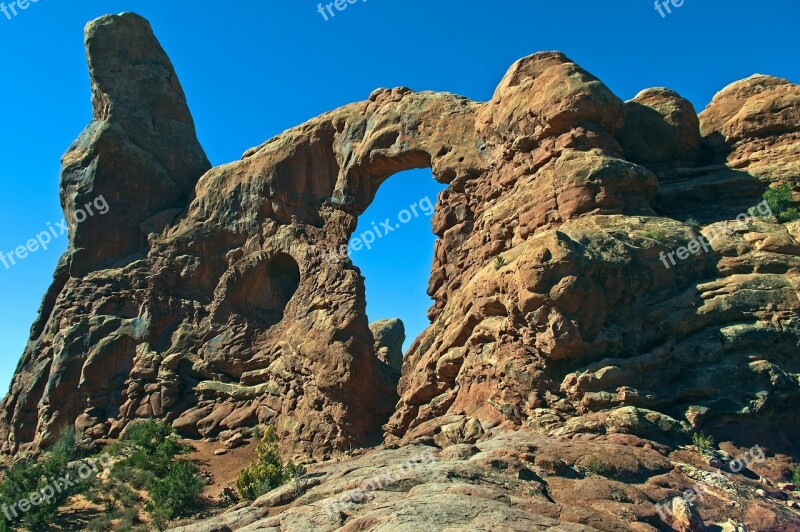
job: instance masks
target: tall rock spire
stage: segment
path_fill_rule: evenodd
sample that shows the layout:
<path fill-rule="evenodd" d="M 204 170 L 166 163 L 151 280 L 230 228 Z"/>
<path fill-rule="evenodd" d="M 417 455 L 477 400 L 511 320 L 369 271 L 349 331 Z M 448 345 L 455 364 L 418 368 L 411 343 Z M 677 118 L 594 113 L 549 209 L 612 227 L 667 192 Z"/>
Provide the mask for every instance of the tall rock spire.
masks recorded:
<path fill-rule="evenodd" d="M 110 266 L 145 251 L 148 233 L 159 231 L 185 207 L 199 177 L 211 166 L 196 136 L 194 124 L 182 89 L 170 60 L 153 34 L 150 24 L 144 18 L 132 13 L 105 16 L 89 23 L 85 30 L 85 44 L 91 79 L 93 119 L 62 158 L 61 201 L 70 229 L 71 274 L 80 276 L 97 268 Z M 109 205 L 106 214 L 85 216 L 78 211 L 102 197 Z"/>

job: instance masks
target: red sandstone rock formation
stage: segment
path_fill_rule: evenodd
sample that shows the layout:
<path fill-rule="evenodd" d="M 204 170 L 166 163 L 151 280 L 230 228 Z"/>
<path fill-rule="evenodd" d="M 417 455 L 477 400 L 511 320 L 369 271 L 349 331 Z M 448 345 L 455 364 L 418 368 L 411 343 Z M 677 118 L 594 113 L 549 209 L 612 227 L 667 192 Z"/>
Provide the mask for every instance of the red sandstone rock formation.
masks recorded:
<path fill-rule="evenodd" d="M 724 89 L 698 118 L 690 103 L 668 89 L 648 89 L 626 104 L 590 74 L 558 52 L 539 53 L 515 62 L 488 103 L 478 103 L 450 94 L 379 88 L 367 100 L 331 111 L 247 151 L 241 160 L 209 170 L 175 73 L 144 19 L 132 14 L 99 18 L 86 31 L 95 118 L 63 158 L 62 203 L 67 214 L 99 193 L 111 204 L 107 218 L 70 228 L 70 248 L 61 261 L 1 411 L 0 438 L 7 453 L 47 444 L 61 427 L 72 423 L 92 438 L 115 437 L 132 418 L 163 417 L 185 436 L 205 437 L 275 422 L 286 450 L 319 457 L 356 445 L 416 440 L 448 445 L 475 441 L 497 424 L 555 434 L 624 432 L 670 438 L 700 427 L 747 441 L 758 427 L 759 442 L 789 448 L 799 432 L 792 412 L 800 398 L 797 354 L 800 346 L 798 225 L 757 219 L 714 241 L 712 249 L 665 268 L 660 257 L 699 236 L 684 220 L 696 217 L 705 233 L 757 203 L 766 186 L 799 182 L 800 87 L 778 78 L 752 77 Z M 449 187 L 440 195 L 433 221 L 437 241 L 429 286 L 431 326 L 416 340 L 404 360 L 398 389 L 390 359 L 380 359 L 365 313 L 364 287 L 358 269 L 348 261 L 329 263 L 322 258 L 346 243 L 382 182 L 401 170 L 431 166 L 435 178 Z"/>

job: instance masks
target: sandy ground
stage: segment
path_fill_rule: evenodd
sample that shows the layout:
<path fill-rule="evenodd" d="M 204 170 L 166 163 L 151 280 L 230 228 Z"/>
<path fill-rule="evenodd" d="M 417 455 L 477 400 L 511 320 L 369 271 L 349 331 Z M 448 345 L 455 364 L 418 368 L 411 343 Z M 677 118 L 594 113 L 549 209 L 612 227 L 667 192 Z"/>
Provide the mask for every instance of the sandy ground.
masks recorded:
<path fill-rule="evenodd" d="M 251 438 L 245 446 L 229 450 L 223 456 L 215 456 L 214 451 L 225 447 L 219 442 L 214 442 L 191 440 L 182 440 L 182 442 L 190 445 L 196 450 L 183 456 L 184 459 L 192 460 L 201 472 L 205 473 L 209 480 L 203 492 L 204 496 L 213 499 L 216 503 L 220 502 L 220 494 L 225 487 L 229 487 L 235 490 L 235 481 L 238 473 L 257 457 L 256 451 L 257 439 Z"/>

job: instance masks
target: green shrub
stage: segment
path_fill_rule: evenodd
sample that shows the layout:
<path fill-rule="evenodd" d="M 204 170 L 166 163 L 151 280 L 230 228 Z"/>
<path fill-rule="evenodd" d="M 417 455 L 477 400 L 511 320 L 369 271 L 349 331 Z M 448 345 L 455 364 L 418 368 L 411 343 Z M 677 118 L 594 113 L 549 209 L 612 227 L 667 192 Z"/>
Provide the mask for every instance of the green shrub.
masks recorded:
<path fill-rule="evenodd" d="M 164 478 L 152 478 L 147 484 L 147 489 L 152 502 L 148 504 L 146 508 L 159 528 L 161 529 L 167 521 L 175 517 L 187 515 L 190 511 L 196 509 L 200 501 L 200 495 L 205 483 L 202 478 L 198 476 L 194 465 L 185 461 L 178 461 L 173 464 Z"/>
<path fill-rule="evenodd" d="M 796 486 L 800 486 L 800 465 L 799 465 L 797 466 L 796 466 L 793 472 L 792 479 L 792 484 L 793 482 Z"/>
<path fill-rule="evenodd" d="M 87 523 L 85 529 L 91 532 L 145 532 L 150 529 L 138 522 L 138 510 L 133 507 L 129 507 L 122 510 L 118 510 L 104 514 L 92 520 Z"/>
<path fill-rule="evenodd" d="M 152 478 L 156 477 L 156 473 L 148 469 L 140 469 L 136 467 L 120 467 L 112 469 L 108 479 L 128 484 L 133 488 L 139 490 L 145 489 L 147 484 Z"/>
<path fill-rule="evenodd" d="M 108 512 L 100 516 L 89 521 L 86 525 L 85 531 L 93 532 L 105 532 L 113 529 L 113 521 L 116 516 L 109 512 Z"/>
<path fill-rule="evenodd" d="M 586 464 L 584 464 L 584 468 L 591 473 L 605 477 L 613 480 L 618 474 L 617 468 L 612 464 L 606 464 L 600 457 L 595 455 L 590 458 Z"/>
<path fill-rule="evenodd" d="M 788 184 L 782 184 L 775 187 L 768 188 L 762 195 L 762 199 L 766 201 L 774 212 L 782 212 L 793 206 L 792 191 L 792 187 Z"/>
<path fill-rule="evenodd" d="M 791 207 L 782 212 L 777 216 L 782 223 L 786 223 L 798 220 L 800 220 L 800 209 L 795 207 Z"/>
<path fill-rule="evenodd" d="M 167 525 L 169 521 L 172 517 L 172 513 L 169 509 L 165 507 L 160 506 L 158 507 L 149 508 L 148 512 L 156 528 L 160 531 L 166 530 Z"/>
<path fill-rule="evenodd" d="M 178 442 L 173 429 L 165 423 L 154 420 L 148 420 L 135 423 L 129 427 L 119 445 L 114 447 L 116 453 L 125 456 L 112 467 L 105 490 L 109 500 L 105 503 L 109 510 L 118 513 L 133 505 L 138 498 L 129 487 L 139 490 L 146 489 L 150 501 L 145 508 L 150 515 L 155 526 L 161 531 L 170 519 L 182 516 L 199 506 L 201 493 L 205 482 L 198 474 L 194 465 L 189 462 L 176 460 L 176 456 L 187 453 L 191 448 Z"/>
<path fill-rule="evenodd" d="M 702 226 L 701 225 L 696 219 L 692 218 L 689 218 L 684 221 L 684 224 L 690 227 L 696 231 L 700 230 Z"/>
<path fill-rule="evenodd" d="M 494 260 L 494 264 L 495 270 L 498 270 L 507 264 L 507 262 L 502 256 L 498 255 L 499 256 L 496 256 Z"/>
<path fill-rule="evenodd" d="M 128 455 L 116 464 L 112 472 L 117 478 L 126 477 L 131 478 L 136 487 L 141 488 L 151 476 L 164 477 L 168 472 L 175 456 L 188 452 L 190 448 L 177 442 L 173 428 L 164 423 L 154 420 L 147 420 L 132 424 L 123 437 L 119 451 Z"/>
<path fill-rule="evenodd" d="M 174 439 L 174 429 L 165 423 L 152 419 L 132 423 L 124 434 L 123 441 L 128 443 L 141 449 L 149 455 L 154 455 L 158 453 L 171 452 L 171 456 L 177 454 L 182 447 Z"/>
<path fill-rule="evenodd" d="M 295 496 L 298 497 L 305 492 L 307 486 L 306 471 L 302 465 L 290 462 L 286 465 L 284 476 L 287 482 L 292 482 L 294 486 L 293 491 Z"/>
<path fill-rule="evenodd" d="M 80 457 L 80 452 L 74 429 L 67 429 L 39 461 L 20 461 L 12 465 L 5 473 L 0 486 L 0 504 L 6 505 L 10 519 L 4 513 L 0 513 L 0 531 L 11 531 L 23 526 L 30 530 L 45 530 L 50 529 L 57 516 L 57 509 L 70 497 L 86 488 L 77 481 L 79 464 L 69 465 Z M 50 486 L 49 491 L 55 492 L 45 500 L 40 496 L 40 504 L 30 506 L 26 513 L 19 510 L 19 501 L 29 498 L 32 493 L 41 491 L 46 486 Z M 74 485 L 55 489 L 54 483 L 68 474 Z M 16 518 L 10 508 L 16 504 Z"/>
<path fill-rule="evenodd" d="M 712 451 L 715 447 L 715 441 L 713 437 L 700 432 L 701 433 L 694 433 L 692 439 L 694 444 L 699 450 L 704 451 Z"/>
<path fill-rule="evenodd" d="M 782 184 L 775 187 L 768 188 L 761 197 L 768 203 L 775 217 L 781 222 L 785 223 L 800 219 L 800 209 L 794 206 L 792 194 L 792 186 L 789 184 Z M 752 214 L 756 213 L 756 208 L 751 208 L 748 212 Z"/>
<path fill-rule="evenodd" d="M 86 493 L 86 497 L 91 502 L 105 505 L 105 512 L 100 516 L 93 519 L 86 524 L 86 529 L 95 532 L 123 532 L 146 531 L 151 530 L 139 521 L 139 508 L 140 496 L 121 480 L 109 479 L 102 482 L 97 482 L 91 491 Z"/>
<path fill-rule="evenodd" d="M 256 450 L 258 458 L 238 474 L 236 482 L 237 492 L 242 500 L 254 500 L 262 495 L 291 480 L 298 480 L 306 474 L 303 467 L 289 462 L 284 465 L 279 454 L 277 442 L 278 438 L 274 426 L 268 425 L 264 431 L 261 441 L 258 445 Z"/>

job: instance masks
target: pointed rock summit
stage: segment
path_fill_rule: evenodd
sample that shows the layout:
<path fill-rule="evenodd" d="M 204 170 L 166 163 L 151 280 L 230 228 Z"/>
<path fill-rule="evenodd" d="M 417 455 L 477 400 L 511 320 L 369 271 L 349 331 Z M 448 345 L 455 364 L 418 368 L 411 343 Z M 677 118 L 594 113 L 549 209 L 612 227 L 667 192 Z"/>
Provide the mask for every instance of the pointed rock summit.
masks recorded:
<path fill-rule="evenodd" d="M 78 277 L 100 267 L 121 266 L 147 250 L 147 235 L 160 231 L 185 209 L 199 177 L 210 168 L 210 164 L 196 137 L 194 124 L 186 99 L 171 62 L 155 37 L 148 22 L 135 13 L 103 16 L 85 26 L 85 42 L 92 92 L 93 120 L 62 158 L 61 193 L 62 206 L 70 223 L 70 272 Z M 108 212 L 100 216 L 90 216 L 83 222 L 76 221 L 75 212 L 101 196 L 108 202 Z"/>

